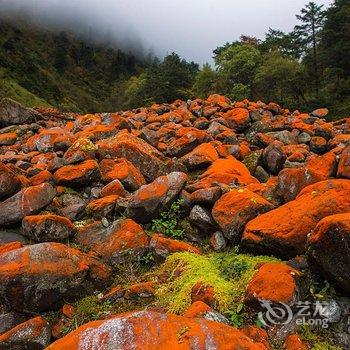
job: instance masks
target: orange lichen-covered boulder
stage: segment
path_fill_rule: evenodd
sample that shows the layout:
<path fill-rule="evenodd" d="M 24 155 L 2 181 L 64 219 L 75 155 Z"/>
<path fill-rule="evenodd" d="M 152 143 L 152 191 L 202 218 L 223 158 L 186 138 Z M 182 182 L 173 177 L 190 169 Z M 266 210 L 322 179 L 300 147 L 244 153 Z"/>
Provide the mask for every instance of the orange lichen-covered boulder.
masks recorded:
<path fill-rule="evenodd" d="M 64 349 L 75 350 L 93 350 L 97 348 L 104 350 L 112 349 L 129 350 L 131 344 L 134 350 L 157 350 L 172 349 L 177 350 L 204 349 L 208 348 L 208 343 L 214 350 L 230 350 L 234 349 L 257 350 L 266 350 L 266 347 L 261 343 L 256 343 L 239 330 L 224 324 L 205 320 L 197 318 L 190 318 L 169 314 L 165 314 L 149 311 L 137 311 L 115 316 L 109 319 L 91 322 L 80 327 L 75 331 L 50 345 L 46 350 L 60 350 Z"/>
<path fill-rule="evenodd" d="M 0 200 L 1 200 L 10 196 L 11 196 L 21 189 L 21 182 L 13 171 L 12 171 L 4 164 L 0 162 Z"/>
<path fill-rule="evenodd" d="M 276 262 L 277 263 L 266 263 L 261 266 L 249 283 L 246 289 L 245 303 L 250 304 L 258 304 L 262 301 L 267 301 L 275 303 L 284 303 L 290 305 L 294 304 L 296 302 L 298 294 L 298 289 L 296 279 L 299 273 L 298 271 L 285 264 Z"/>
<path fill-rule="evenodd" d="M 217 106 L 221 108 L 228 107 L 230 104 L 231 106 L 231 101 L 226 97 L 222 95 L 216 94 L 211 94 L 206 101 L 210 104 L 214 106 Z"/>
<path fill-rule="evenodd" d="M 149 242 L 149 238 L 143 230 L 142 227 L 132 220 L 130 219 L 119 219 L 111 224 L 109 227 L 104 227 L 102 223 L 98 222 L 93 223 L 82 228 L 76 236 L 76 241 L 81 244 L 90 248 L 105 260 L 111 263 L 116 264 L 126 259 L 135 258 L 143 254 L 148 250 Z"/>
<path fill-rule="evenodd" d="M 166 257 L 171 254 L 177 252 L 189 252 L 193 253 L 200 254 L 199 249 L 185 242 L 172 239 L 165 236 L 161 234 L 154 234 L 150 241 L 150 246 L 155 252 L 158 256 Z"/>
<path fill-rule="evenodd" d="M 126 132 L 121 132 L 114 137 L 97 142 L 98 152 L 101 156 L 109 155 L 113 157 L 124 158 L 129 161 L 140 170 L 144 177 L 149 181 L 153 181 L 156 177 L 165 173 L 166 168 L 165 164 L 168 160 L 163 154 L 143 140 Z"/>
<path fill-rule="evenodd" d="M 12 145 L 16 142 L 17 138 L 18 137 L 16 133 L 2 133 L 4 134 L 0 134 L 0 146 L 5 146 Z"/>
<path fill-rule="evenodd" d="M 127 193 L 122 183 L 117 179 L 112 181 L 101 189 L 100 195 L 103 197 L 113 195 L 117 195 L 123 197 L 125 197 Z"/>
<path fill-rule="evenodd" d="M 307 343 L 303 341 L 299 335 L 295 334 L 292 334 L 287 337 L 287 338 L 284 345 L 285 346 L 285 350 L 307 350 L 310 348 Z"/>
<path fill-rule="evenodd" d="M 127 215 L 141 223 L 145 223 L 149 222 L 154 218 L 158 216 L 162 210 L 171 205 L 178 196 L 180 192 L 183 188 L 187 180 L 187 174 L 180 172 L 173 172 L 167 175 L 158 177 L 157 179 L 150 184 L 143 186 L 133 194 L 127 208 Z"/>
<path fill-rule="evenodd" d="M 347 213 L 328 216 L 322 219 L 311 234 L 308 241 L 309 250 L 308 251 L 312 261 L 317 263 L 318 266 L 322 268 L 326 276 L 336 282 L 339 286 L 347 291 L 350 291 L 350 209 L 348 213 Z"/>
<path fill-rule="evenodd" d="M 270 349 L 270 347 L 268 339 L 268 335 L 267 331 L 259 327 L 255 326 L 246 326 L 242 328 L 241 327 L 241 331 L 247 336 L 255 342 L 261 343 L 265 345 L 267 349 Z"/>
<path fill-rule="evenodd" d="M 321 156 L 313 156 L 309 158 L 305 166 L 297 168 L 286 168 L 279 172 L 278 177 L 278 184 L 277 189 L 283 200 L 287 202 L 296 198 L 302 189 L 311 184 L 325 180 L 335 175 L 337 163 L 335 153 L 330 152 Z"/>
<path fill-rule="evenodd" d="M 325 217 L 333 214 L 350 212 L 350 180 L 335 179 L 324 181 L 308 186 L 302 190 L 296 199 L 256 218 L 249 222 L 246 226 L 241 243 L 241 247 L 257 252 L 270 253 L 284 257 L 291 257 L 305 252 L 308 234 L 314 229 L 319 221 Z"/>
<path fill-rule="evenodd" d="M 350 146 L 346 146 L 348 147 L 345 147 L 341 154 L 338 166 L 337 177 L 339 178 L 343 178 L 350 179 Z"/>
<path fill-rule="evenodd" d="M 189 185 L 185 188 L 191 193 L 200 189 L 205 189 L 222 184 L 231 185 L 247 185 L 253 183 L 258 183 L 258 180 L 251 176 L 249 171 L 244 164 L 240 162 L 232 156 L 230 156 L 225 159 L 219 159 L 214 162 L 199 178 L 200 179 Z"/>
<path fill-rule="evenodd" d="M 238 241 L 236 240 L 240 240 L 242 234 L 246 223 L 261 214 L 273 209 L 274 207 L 271 203 L 259 195 L 247 189 L 241 188 L 243 189 L 232 189 L 221 197 L 215 204 L 212 211 L 213 218 L 217 223 L 227 239 Z"/>
<path fill-rule="evenodd" d="M 195 148 L 195 149 L 186 155 L 182 157 L 182 161 L 188 170 L 191 170 L 208 166 L 212 163 L 219 158 L 218 154 L 215 148 L 212 144 L 208 143 L 203 143 Z"/>
<path fill-rule="evenodd" d="M 167 146 L 167 152 L 170 156 L 181 157 L 185 155 L 195 149 L 199 144 L 207 142 L 213 139 L 203 130 L 196 129 L 196 128 L 189 127 L 187 128 L 183 128 L 179 129 L 176 133 L 176 139 Z"/>
<path fill-rule="evenodd" d="M 114 213 L 115 206 L 117 201 L 120 197 L 117 195 L 111 195 L 109 196 L 108 196 L 93 200 L 86 206 L 86 212 L 91 215 L 95 218 L 100 219 L 104 217 L 112 216 Z"/>
<path fill-rule="evenodd" d="M 183 315 L 184 317 L 195 318 L 202 318 L 211 321 L 219 322 L 227 324 L 230 324 L 230 321 L 225 317 L 221 314 L 203 302 L 201 301 L 196 301 L 190 305 Z"/>
<path fill-rule="evenodd" d="M 20 324 L 5 333 L 0 336 L 0 350 L 11 349 L 42 349 L 46 347 L 50 344 L 51 334 L 50 326 L 46 320 L 40 316 L 38 316 Z"/>
<path fill-rule="evenodd" d="M 141 172 L 132 163 L 125 159 L 120 158 L 118 159 L 104 159 L 99 163 L 101 174 L 102 180 L 104 183 L 108 183 L 114 180 L 119 180 L 127 190 L 134 191 L 138 189 L 146 183 L 145 179 Z"/>
<path fill-rule="evenodd" d="M 26 216 L 22 221 L 21 234 L 26 237 L 27 237 L 36 242 L 43 242 L 62 241 L 68 238 L 73 236 L 75 232 L 75 228 L 71 220 L 65 217 L 51 214 L 45 215 L 38 215 Z"/>
<path fill-rule="evenodd" d="M 97 150 L 95 146 L 92 142 L 92 141 L 86 138 L 81 138 L 77 140 L 76 140 L 65 153 L 63 157 L 65 164 L 68 164 L 79 163 L 86 160 L 94 158 L 96 150 Z"/>
<path fill-rule="evenodd" d="M 60 243 L 41 243 L 23 247 L 18 249 L 0 254 L 0 301 L 12 310 L 22 311 L 23 310 L 36 312 L 55 309 L 63 305 L 64 300 L 77 298 L 92 292 L 97 287 L 101 287 L 109 280 L 110 274 L 110 269 L 96 259 L 88 255 L 82 253 L 78 250 L 70 248 Z"/>
<path fill-rule="evenodd" d="M 74 165 L 70 165 L 64 166 L 57 170 L 54 175 L 54 179 L 57 184 L 70 187 L 80 187 L 86 185 L 95 180 L 99 179 L 100 175 L 98 164 L 95 160 L 88 160 L 78 164 Z"/>
<path fill-rule="evenodd" d="M 40 185 L 29 187 L 22 190 L 13 196 L 2 202 L 0 202 L 0 226 L 6 226 L 20 222 L 25 216 L 29 215 L 36 214 L 50 203 L 56 195 L 56 191 L 52 185 L 48 183 L 45 183 Z"/>
<path fill-rule="evenodd" d="M 235 108 L 226 112 L 223 116 L 229 127 L 229 128 L 233 129 L 237 131 L 241 131 L 243 130 L 249 125 L 250 119 L 249 111 L 247 109 L 243 108 Z"/>

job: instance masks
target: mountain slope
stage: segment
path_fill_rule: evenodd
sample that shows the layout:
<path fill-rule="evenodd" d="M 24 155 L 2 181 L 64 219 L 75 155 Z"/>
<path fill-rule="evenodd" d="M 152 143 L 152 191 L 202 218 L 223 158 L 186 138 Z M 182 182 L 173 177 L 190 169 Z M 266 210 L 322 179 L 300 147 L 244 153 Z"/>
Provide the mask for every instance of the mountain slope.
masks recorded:
<path fill-rule="evenodd" d="M 125 53 L 121 51 L 90 44 L 64 32 L 58 33 L 40 29 L 25 23 L 11 23 L 0 19 L 0 97 L 11 97 L 29 106 L 38 105 L 50 105 L 67 110 L 80 111 L 115 110 L 118 106 L 115 96 L 118 92 L 119 83 L 142 70 L 146 64 L 129 53 Z"/>

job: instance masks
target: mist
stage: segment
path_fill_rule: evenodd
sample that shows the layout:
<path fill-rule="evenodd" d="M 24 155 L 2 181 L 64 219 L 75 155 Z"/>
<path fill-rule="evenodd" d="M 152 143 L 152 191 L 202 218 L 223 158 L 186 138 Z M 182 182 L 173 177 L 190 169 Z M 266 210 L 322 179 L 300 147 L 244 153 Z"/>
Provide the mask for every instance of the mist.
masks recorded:
<path fill-rule="evenodd" d="M 141 55 L 153 54 L 162 57 L 168 53 L 175 52 L 188 60 L 200 63 L 211 62 L 212 52 L 215 48 L 227 42 L 234 41 L 244 34 L 263 38 L 269 27 L 289 32 L 297 22 L 295 17 L 309 0 L 174 0 L 170 1 L 162 0 L 13 0 L 0 0 L 0 16 L 13 19 L 20 17 L 25 17 L 35 24 L 57 30 L 63 30 L 72 31 L 91 40 L 102 43 Z M 316 4 L 322 4 L 327 7 L 334 1 L 328 0 L 316 0 Z"/>

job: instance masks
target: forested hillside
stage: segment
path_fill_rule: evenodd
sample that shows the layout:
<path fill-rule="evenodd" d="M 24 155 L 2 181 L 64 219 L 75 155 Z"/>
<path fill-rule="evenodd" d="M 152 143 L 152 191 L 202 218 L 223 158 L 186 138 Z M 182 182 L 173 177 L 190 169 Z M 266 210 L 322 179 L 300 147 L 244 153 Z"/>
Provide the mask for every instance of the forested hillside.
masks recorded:
<path fill-rule="evenodd" d="M 0 97 L 11 97 L 29 106 L 38 105 L 51 105 L 65 110 L 86 111 L 109 110 L 113 104 L 112 99 L 118 95 L 118 86 L 120 81 L 124 80 L 134 74 L 138 74 L 145 64 L 133 55 L 116 50 L 91 45 L 64 32 L 56 33 L 42 30 L 22 23 L 13 24 L 0 20 Z"/>

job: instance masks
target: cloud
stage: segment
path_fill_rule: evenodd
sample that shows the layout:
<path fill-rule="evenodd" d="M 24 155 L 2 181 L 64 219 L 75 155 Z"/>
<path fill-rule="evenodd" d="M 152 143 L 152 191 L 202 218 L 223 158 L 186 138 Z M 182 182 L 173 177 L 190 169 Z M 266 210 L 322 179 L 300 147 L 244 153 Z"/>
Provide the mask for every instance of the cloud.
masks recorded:
<path fill-rule="evenodd" d="M 78 32 L 99 39 L 103 38 L 121 48 L 146 53 L 150 50 L 161 56 L 174 51 L 187 59 L 203 63 L 211 59 L 213 49 L 225 43 L 238 39 L 241 34 L 253 35 L 262 38 L 269 27 L 287 31 L 291 30 L 296 23 L 295 16 L 308 0 L 173 0 L 169 1 L 165 0 L 0 0 L 0 13 L 13 16 L 24 12 L 33 20 L 39 24 L 46 25 L 59 29 L 73 29 Z M 315 0 L 319 4 L 330 5 L 332 0 Z"/>

